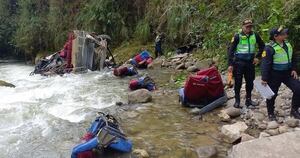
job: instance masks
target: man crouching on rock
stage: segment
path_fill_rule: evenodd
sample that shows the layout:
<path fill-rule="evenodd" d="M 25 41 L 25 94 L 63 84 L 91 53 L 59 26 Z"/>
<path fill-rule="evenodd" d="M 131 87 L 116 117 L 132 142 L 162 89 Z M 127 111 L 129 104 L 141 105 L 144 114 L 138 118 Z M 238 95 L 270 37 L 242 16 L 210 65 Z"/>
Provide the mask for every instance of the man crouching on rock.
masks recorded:
<path fill-rule="evenodd" d="M 275 100 L 277 96 L 278 90 L 282 82 L 283 83 L 292 90 L 293 94 L 292 100 L 291 115 L 297 119 L 300 119 L 299 106 L 300 108 L 300 81 L 296 79 L 298 78 L 296 70 L 296 64 L 293 53 L 293 49 L 290 43 L 286 41 L 288 36 L 287 32 L 288 30 L 281 27 L 275 28 L 270 31 L 270 43 L 266 44 L 265 50 L 262 54 L 262 62 L 261 67 L 262 71 L 262 85 L 269 85 L 272 90 L 275 94 L 272 98 L 266 101 L 267 104 L 268 116 L 271 121 L 277 120 L 274 113 L 274 108 Z"/>

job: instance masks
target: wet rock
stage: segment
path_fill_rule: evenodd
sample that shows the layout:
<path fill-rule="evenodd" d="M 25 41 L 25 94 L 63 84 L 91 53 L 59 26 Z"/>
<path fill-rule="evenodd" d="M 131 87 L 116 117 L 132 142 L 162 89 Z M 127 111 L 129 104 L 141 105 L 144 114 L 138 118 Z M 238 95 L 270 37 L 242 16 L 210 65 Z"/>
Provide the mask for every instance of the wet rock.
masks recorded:
<path fill-rule="evenodd" d="M 118 106 L 122 106 L 123 104 L 123 102 L 116 102 L 117 107 Z"/>
<path fill-rule="evenodd" d="M 227 138 L 226 142 L 227 140 L 230 143 L 232 143 L 238 139 L 241 138 L 241 134 L 247 129 L 248 129 L 248 126 L 243 122 L 237 122 L 231 125 L 226 125 L 222 126 L 221 130 L 222 134 L 226 136 Z"/>
<path fill-rule="evenodd" d="M 136 149 L 132 152 L 138 157 L 136 158 L 149 158 L 149 155 L 147 151 L 142 149 Z"/>
<path fill-rule="evenodd" d="M 216 156 L 217 156 L 217 150 L 215 146 L 206 146 L 204 147 L 200 147 L 196 149 L 197 155 L 198 153 L 198 158 L 212 158 Z"/>
<path fill-rule="evenodd" d="M 300 145 L 300 131 L 296 132 L 290 132 L 279 135 L 266 138 L 257 139 L 250 141 L 240 143 L 234 146 L 227 156 L 230 158 L 283 158 L 281 157 L 290 158 L 295 158 L 299 157 L 300 153 L 299 147 Z"/>
<path fill-rule="evenodd" d="M 151 92 L 150 92 L 146 89 L 138 89 L 140 90 L 136 90 L 132 92 L 129 92 L 128 95 L 128 100 L 129 104 L 142 103 L 146 103 L 151 101 L 152 99 L 152 97 Z"/>
<path fill-rule="evenodd" d="M 279 127 L 279 124 L 275 121 L 270 121 L 272 122 L 268 122 L 267 129 L 275 129 Z"/>
<path fill-rule="evenodd" d="M 244 133 L 241 135 L 241 142 L 243 142 L 255 139 L 256 138 L 252 136 Z"/>
<path fill-rule="evenodd" d="M 259 136 L 259 138 L 261 138 L 270 137 L 271 135 L 265 132 L 261 132 Z"/>
<path fill-rule="evenodd" d="M 1 86 L 8 87 L 15 88 L 16 86 L 12 84 L 5 81 L 0 80 L 0 88 Z"/>
<path fill-rule="evenodd" d="M 195 72 L 199 70 L 196 66 L 189 66 L 187 69 L 188 72 Z"/>
<path fill-rule="evenodd" d="M 285 125 L 286 124 L 290 127 L 294 128 L 298 126 L 299 126 L 299 120 L 293 118 L 289 118 L 285 121 Z"/>
<path fill-rule="evenodd" d="M 278 128 L 276 129 L 271 129 L 264 131 L 267 133 L 271 135 L 272 136 L 280 134 L 279 133 L 279 129 Z"/>
<path fill-rule="evenodd" d="M 176 70 L 185 69 L 185 67 L 184 63 L 179 64 L 176 68 Z"/>
<path fill-rule="evenodd" d="M 288 132 L 288 129 L 290 129 L 286 126 L 280 126 L 278 129 L 280 134 Z"/>
<path fill-rule="evenodd" d="M 232 106 L 228 108 L 223 111 L 232 118 L 233 118 L 237 117 L 241 115 L 241 110 Z"/>

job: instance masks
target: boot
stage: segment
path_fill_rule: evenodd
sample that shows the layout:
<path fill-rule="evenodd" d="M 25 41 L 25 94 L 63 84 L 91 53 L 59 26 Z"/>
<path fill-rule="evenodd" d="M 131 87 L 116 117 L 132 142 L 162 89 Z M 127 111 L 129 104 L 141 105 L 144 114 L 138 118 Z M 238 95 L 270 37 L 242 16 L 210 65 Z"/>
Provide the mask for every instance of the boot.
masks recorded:
<path fill-rule="evenodd" d="M 246 107 L 250 109 L 252 109 L 256 107 L 257 105 L 258 107 L 258 103 L 255 102 L 250 99 L 252 98 L 247 98 L 245 102 Z"/>
<path fill-rule="evenodd" d="M 268 114 L 269 121 L 277 121 L 277 119 L 274 113 L 270 114 Z"/>
<path fill-rule="evenodd" d="M 234 105 L 232 105 L 236 108 L 241 108 L 239 109 L 243 108 L 240 106 L 240 99 L 236 99 Z"/>
<path fill-rule="evenodd" d="M 294 105 L 291 109 L 291 111 L 290 115 L 296 119 L 300 119 L 299 107 L 298 109 L 298 107 L 294 107 Z"/>

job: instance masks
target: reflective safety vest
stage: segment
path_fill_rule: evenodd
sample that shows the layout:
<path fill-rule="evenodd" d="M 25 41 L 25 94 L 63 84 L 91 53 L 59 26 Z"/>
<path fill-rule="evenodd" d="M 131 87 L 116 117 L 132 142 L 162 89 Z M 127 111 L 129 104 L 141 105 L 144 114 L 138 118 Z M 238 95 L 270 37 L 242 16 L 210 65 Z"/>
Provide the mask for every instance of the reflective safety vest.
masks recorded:
<path fill-rule="evenodd" d="M 289 42 L 285 42 L 286 46 L 287 44 L 288 52 L 286 52 L 286 50 L 278 44 L 274 42 L 275 43 L 268 44 L 271 45 L 273 47 L 275 54 L 273 56 L 273 66 L 272 66 L 274 70 L 280 70 L 278 71 L 287 70 L 291 69 L 292 65 L 292 60 L 293 50 L 291 44 Z"/>
<path fill-rule="evenodd" d="M 239 42 L 237 46 L 236 52 L 235 53 L 235 57 L 239 58 L 237 59 L 247 60 L 251 60 L 253 58 L 255 53 L 256 37 L 254 33 L 249 36 L 243 35 L 240 32 L 239 35 Z"/>

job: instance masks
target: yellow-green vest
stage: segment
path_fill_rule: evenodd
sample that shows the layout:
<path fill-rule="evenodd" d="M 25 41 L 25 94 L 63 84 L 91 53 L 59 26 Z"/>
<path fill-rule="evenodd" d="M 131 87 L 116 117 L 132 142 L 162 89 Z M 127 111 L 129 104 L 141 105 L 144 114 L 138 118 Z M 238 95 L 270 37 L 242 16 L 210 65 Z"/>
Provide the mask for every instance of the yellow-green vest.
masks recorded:
<path fill-rule="evenodd" d="M 287 70 L 291 69 L 292 65 L 292 61 L 293 49 L 290 43 L 289 42 L 285 42 L 286 46 L 287 44 L 288 52 L 286 52 L 284 48 L 283 48 L 277 43 L 274 42 L 270 44 L 274 50 L 273 61 L 273 66 L 272 66 L 274 70 L 280 70 L 278 71 Z"/>
<path fill-rule="evenodd" d="M 240 32 L 239 35 L 239 42 L 236 49 L 235 56 L 236 57 L 240 59 L 246 60 L 250 60 L 254 57 L 255 51 L 256 41 L 256 37 L 254 33 L 253 32 L 250 36 L 242 35 Z"/>

